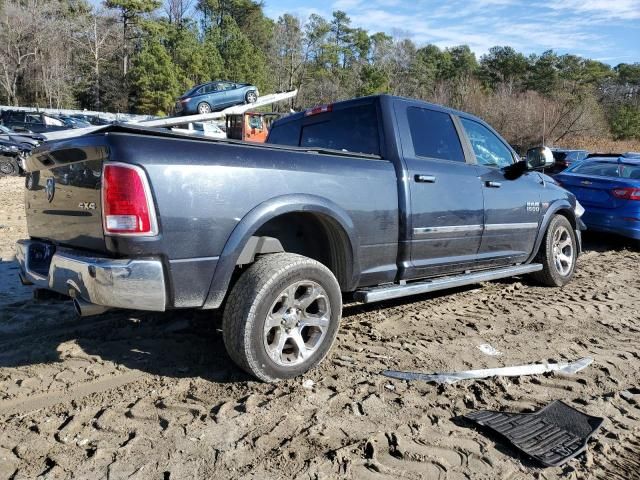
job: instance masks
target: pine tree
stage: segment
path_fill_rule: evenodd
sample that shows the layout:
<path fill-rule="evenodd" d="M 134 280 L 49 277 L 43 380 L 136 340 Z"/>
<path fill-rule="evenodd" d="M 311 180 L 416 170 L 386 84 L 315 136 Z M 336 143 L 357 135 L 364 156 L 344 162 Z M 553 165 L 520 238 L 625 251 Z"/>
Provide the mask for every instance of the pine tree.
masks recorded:
<path fill-rule="evenodd" d="M 240 29 L 233 18 L 229 15 L 225 15 L 220 26 L 218 38 L 218 46 L 224 65 L 224 70 L 225 78 L 232 81 L 241 82 L 248 82 L 257 85 L 260 90 L 264 91 L 268 85 L 266 70 L 266 61 L 264 53 L 254 47 L 247 36 Z"/>
<path fill-rule="evenodd" d="M 152 12 L 160 6 L 160 0 L 105 0 L 104 5 L 108 8 L 119 10 L 122 23 L 123 33 L 122 37 L 123 77 L 127 76 L 129 68 L 130 42 L 138 36 L 135 33 L 135 28 L 139 23 L 141 18 L 144 14 Z"/>
<path fill-rule="evenodd" d="M 136 110 L 141 113 L 163 115 L 170 111 L 180 91 L 176 68 L 167 50 L 157 37 L 149 36 L 144 40 L 142 49 L 139 54 L 135 57 L 131 73 L 133 89 L 135 93 L 135 100 Z"/>

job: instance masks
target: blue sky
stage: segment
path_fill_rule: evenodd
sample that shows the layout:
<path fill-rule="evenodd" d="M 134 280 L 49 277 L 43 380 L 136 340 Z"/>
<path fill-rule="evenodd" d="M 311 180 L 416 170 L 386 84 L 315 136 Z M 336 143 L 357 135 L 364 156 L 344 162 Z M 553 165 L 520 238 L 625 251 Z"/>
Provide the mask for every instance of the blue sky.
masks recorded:
<path fill-rule="evenodd" d="M 561 53 L 572 53 L 612 64 L 640 62 L 640 0 L 554 0 L 538 1 L 516 0 L 329 0 L 323 1 L 265 0 L 265 13 L 273 19 L 284 13 L 291 13 L 304 19 L 314 12 L 329 18 L 333 10 L 343 10 L 351 17 L 353 26 L 365 28 L 371 33 L 382 31 L 399 38 L 409 37 L 420 46 L 432 42 L 441 47 L 468 44 L 478 57 L 494 45 L 509 45 L 524 53 L 541 53 L 549 48 Z"/>

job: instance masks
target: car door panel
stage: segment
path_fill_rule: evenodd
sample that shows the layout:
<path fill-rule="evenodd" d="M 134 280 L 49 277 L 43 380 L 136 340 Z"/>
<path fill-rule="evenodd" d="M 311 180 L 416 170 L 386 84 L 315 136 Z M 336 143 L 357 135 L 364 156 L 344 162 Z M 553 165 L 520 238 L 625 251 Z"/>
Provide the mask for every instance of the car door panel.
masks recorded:
<path fill-rule="evenodd" d="M 227 91 L 230 105 L 236 105 L 244 102 L 244 89 L 238 87 L 234 84 L 230 84 Z"/>
<path fill-rule="evenodd" d="M 511 180 L 506 179 L 502 171 L 492 168 L 478 165 L 479 175 L 483 188 L 485 211 L 485 220 L 483 236 L 480 249 L 480 254 L 505 258 L 516 257 L 528 257 L 534 244 L 538 229 L 540 218 L 540 176 L 535 172 L 527 172 L 517 179 Z M 490 186 L 490 183 L 501 183 L 499 188 Z"/>
<path fill-rule="evenodd" d="M 483 191 L 484 207 L 484 223 L 481 243 L 478 254 L 483 259 L 494 259 L 498 263 L 512 263 L 525 260 L 532 251 L 536 237 L 541 216 L 540 211 L 540 192 L 541 176 L 536 172 L 527 172 L 514 179 L 505 177 L 504 168 L 512 164 L 517 157 L 500 137 L 481 123 L 465 118 L 460 118 L 460 122 L 465 132 L 466 138 L 477 163 L 478 179 Z"/>
<path fill-rule="evenodd" d="M 230 84 L 227 82 L 218 82 L 218 90 L 216 94 L 219 98 L 218 103 L 220 106 L 227 107 L 235 104 L 233 91 L 230 87 Z"/>
<path fill-rule="evenodd" d="M 412 212 L 411 219 L 411 229 L 412 239 L 411 258 L 416 276 L 455 269 L 456 264 L 474 262 L 482 237 L 483 215 L 483 205 L 482 190 L 478 184 L 475 167 L 467 164 L 429 159 L 404 157 L 412 178 L 410 187 Z M 432 176 L 435 180 L 427 183 L 416 180 L 422 175 Z"/>
<path fill-rule="evenodd" d="M 407 231 L 410 248 L 410 262 L 403 266 L 402 277 L 408 279 L 417 278 L 458 271 L 471 267 L 475 262 L 482 236 L 483 212 L 482 188 L 478 181 L 476 167 L 466 162 L 466 158 L 453 120 L 448 112 L 413 106 L 408 102 L 397 102 L 396 109 L 399 131 L 402 138 L 403 157 L 407 172 L 406 179 L 410 195 L 410 212 L 407 219 Z"/>

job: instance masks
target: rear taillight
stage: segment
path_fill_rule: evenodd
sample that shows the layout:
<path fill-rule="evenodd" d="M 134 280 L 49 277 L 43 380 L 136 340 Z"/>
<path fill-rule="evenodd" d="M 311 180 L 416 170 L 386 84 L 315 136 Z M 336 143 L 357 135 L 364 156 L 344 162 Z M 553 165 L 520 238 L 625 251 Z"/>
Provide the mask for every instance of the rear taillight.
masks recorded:
<path fill-rule="evenodd" d="M 627 187 L 623 188 L 617 188 L 612 190 L 611 193 L 617 198 L 629 200 L 640 200 L 640 188 Z"/>
<path fill-rule="evenodd" d="M 141 168 L 127 164 L 113 163 L 104 165 L 102 183 L 102 208 L 104 233 L 108 235 L 131 235 L 152 236 L 157 234 L 157 226 L 150 189 L 144 172 Z"/>

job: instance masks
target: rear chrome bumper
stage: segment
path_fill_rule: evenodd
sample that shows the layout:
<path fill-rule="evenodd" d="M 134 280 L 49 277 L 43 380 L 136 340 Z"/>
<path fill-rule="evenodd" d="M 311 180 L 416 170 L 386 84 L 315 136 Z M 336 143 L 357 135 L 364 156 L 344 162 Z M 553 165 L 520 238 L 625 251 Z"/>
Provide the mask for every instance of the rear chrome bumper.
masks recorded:
<path fill-rule="evenodd" d="M 57 247 L 51 257 L 48 272 L 32 270 L 30 263 L 34 252 L 53 248 L 46 243 L 29 240 L 19 240 L 16 245 L 16 257 L 20 267 L 22 280 L 33 284 L 37 287 L 51 290 L 95 304 L 115 308 L 157 311 L 166 310 L 167 295 L 162 261 L 156 259 L 114 259 L 96 256 L 72 249 Z"/>

